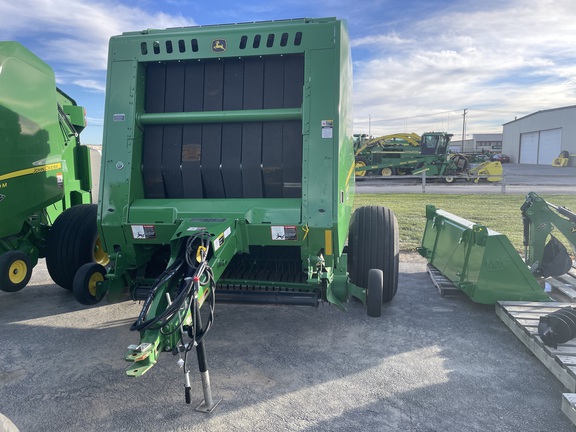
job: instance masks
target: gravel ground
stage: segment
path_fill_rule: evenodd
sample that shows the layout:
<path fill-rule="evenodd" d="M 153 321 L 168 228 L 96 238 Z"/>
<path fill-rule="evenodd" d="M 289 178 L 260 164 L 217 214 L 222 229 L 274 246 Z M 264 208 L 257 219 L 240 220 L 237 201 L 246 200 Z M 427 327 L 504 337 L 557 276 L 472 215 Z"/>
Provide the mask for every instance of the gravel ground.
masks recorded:
<path fill-rule="evenodd" d="M 350 301 L 347 313 L 326 305 L 317 308 L 217 305 L 214 325 L 206 341 L 214 397 L 224 399 L 211 415 L 193 411 L 203 398 L 198 372 L 193 368 L 192 406 L 184 404 L 183 375 L 172 354 L 162 354 L 157 365 L 141 378 L 126 378 L 123 357 L 127 345 L 138 341 L 138 335 L 128 331 L 141 306 L 135 302 L 104 304 L 89 308 L 77 304 L 70 293 L 52 284 L 41 261 L 29 286 L 16 294 L 0 292 L 0 322 L 3 348 L 0 352 L 0 411 L 23 432 L 28 431 L 319 431 L 351 430 L 374 431 L 524 431 L 574 431 L 574 427 L 561 410 L 562 386 L 495 315 L 494 307 L 475 304 L 466 297 L 441 298 L 426 273 L 424 260 L 414 255 L 402 255 L 399 292 L 393 301 L 385 306 L 381 319 L 368 318 L 360 302 Z"/>

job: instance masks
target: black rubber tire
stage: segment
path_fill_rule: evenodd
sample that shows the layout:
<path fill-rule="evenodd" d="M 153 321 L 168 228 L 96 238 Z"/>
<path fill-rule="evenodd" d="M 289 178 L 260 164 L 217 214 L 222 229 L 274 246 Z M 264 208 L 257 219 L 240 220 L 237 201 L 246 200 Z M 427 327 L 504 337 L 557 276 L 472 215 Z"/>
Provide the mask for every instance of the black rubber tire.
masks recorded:
<path fill-rule="evenodd" d="M 353 214 L 350 222 L 347 253 L 347 262 L 350 281 L 361 288 L 368 288 L 369 269 L 379 269 L 383 271 L 384 280 L 383 287 L 383 303 L 391 301 L 397 292 L 398 282 L 399 254 L 399 241 L 397 220 L 393 212 L 389 208 L 378 206 L 365 206 L 357 209 Z"/>
<path fill-rule="evenodd" d="M 6 252 L 0 256 L 0 290 L 7 292 L 16 292 L 24 288 L 31 278 L 33 266 L 28 255 L 21 251 L 15 250 Z"/>
<path fill-rule="evenodd" d="M 46 254 L 46 265 L 49 273 L 54 282 L 65 289 L 72 290 L 75 274 L 83 264 L 95 261 L 94 250 L 98 238 L 97 225 L 97 204 L 83 204 L 70 207 L 59 215 L 50 230 L 47 241 Z"/>
<path fill-rule="evenodd" d="M 368 275 L 368 286 L 366 296 L 367 315 L 370 317 L 380 317 L 382 313 L 384 276 L 382 270 L 378 269 L 370 269 Z"/>
<path fill-rule="evenodd" d="M 87 263 L 82 265 L 76 273 L 73 282 L 73 289 L 72 289 L 74 296 L 78 302 L 84 305 L 94 305 L 101 301 L 104 297 L 104 295 L 97 297 L 95 291 L 97 281 L 104 281 L 106 273 L 106 269 L 101 265 L 97 263 Z"/>

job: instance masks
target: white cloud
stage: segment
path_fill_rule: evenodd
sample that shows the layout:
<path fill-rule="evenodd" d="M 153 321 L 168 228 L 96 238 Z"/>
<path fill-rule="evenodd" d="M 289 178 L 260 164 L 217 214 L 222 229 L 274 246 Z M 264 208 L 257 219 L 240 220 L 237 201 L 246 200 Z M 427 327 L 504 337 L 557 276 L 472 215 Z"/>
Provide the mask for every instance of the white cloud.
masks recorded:
<path fill-rule="evenodd" d="M 44 60 L 55 67 L 57 76 L 61 74 L 71 77 L 76 76 L 90 76 L 95 71 L 105 71 L 107 64 L 107 52 L 109 38 L 122 32 L 140 30 L 148 28 L 162 28 L 195 25 L 195 21 L 180 14 L 173 16 L 161 12 L 151 13 L 137 7 L 126 6 L 115 1 L 25 0 L 19 2 L 3 3 L 0 7 L 0 13 L 3 19 L 2 30 L 4 40 L 17 40 L 25 38 L 28 47 L 39 55 Z"/>
<path fill-rule="evenodd" d="M 574 83 L 576 68 L 576 33 L 573 28 L 576 12 L 572 0 L 542 1 L 531 0 L 522 2 L 523 7 L 515 7 L 513 2 L 502 3 L 494 8 L 475 12 L 460 10 L 442 11 L 401 30 L 395 29 L 383 34 L 363 37 L 352 42 L 355 47 L 370 46 L 371 58 L 355 63 L 355 112 L 357 132 L 366 132 L 370 113 L 373 134 L 410 131 L 423 132 L 447 124 L 447 115 L 412 118 L 422 115 L 453 110 L 452 119 L 459 119 L 451 122 L 452 133 L 461 132 L 461 108 L 470 108 L 470 122 L 466 129 L 471 133 L 501 131 L 501 124 L 521 115 L 542 109 L 576 104 L 576 89 Z M 403 118 L 400 122 L 385 120 Z"/>

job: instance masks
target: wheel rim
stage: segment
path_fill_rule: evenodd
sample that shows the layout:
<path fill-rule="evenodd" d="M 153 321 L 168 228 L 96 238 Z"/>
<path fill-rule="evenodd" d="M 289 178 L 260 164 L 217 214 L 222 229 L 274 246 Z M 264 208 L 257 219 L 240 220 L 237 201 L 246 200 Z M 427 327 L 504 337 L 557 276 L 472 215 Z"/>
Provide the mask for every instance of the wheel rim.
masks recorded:
<path fill-rule="evenodd" d="M 90 294 L 94 297 L 96 297 L 97 289 L 97 282 L 101 282 L 105 279 L 104 278 L 102 274 L 98 272 L 96 272 L 90 276 L 90 278 L 88 282 L 88 290 Z"/>
<path fill-rule="evenodd" d="M 99 236 L 96 240 L 94 247 L 93 256 L 95 262 L 103 266 L 106 266 L 109 262 L 110 260 L 108 255 L 104 250 L 102 246 L 100 237 Z"/>
<path fill-rule="evenodd" d="M 366 166 L 366 163 L 362 161 L 356 161 L 355 167 L 357 168 L 361 168 Z M 362 177 L 366 175 L 366 171 L 356 171 L 354 175 Z"/>
<path fill-rule="evenodd" d="M 18 284 L 22 283 L 25 279 L 27 274 L 27 267 L 26 263 L 22 260 L 16 260 L 10 265 L 9 272 L 9 279 L 12 284 Z"/>
<path fill-rule="evenodd" d="M 390 168 L 383 168 L 381 172 L 382 176 L 391 176 L 392 174 L 392 169 Z"/>
<path fill-rule="evenodd" d="M 404 175 L 408 172 L 406 170 L 399 168 L 397 168 L 397 174 L 400 175 Z"/>
<path fill-rule="evenodd" d="M 454 178 L 452 177 L 446 177 L 445 179 L 446 183 L 452 183 L 454 180 Z"/>

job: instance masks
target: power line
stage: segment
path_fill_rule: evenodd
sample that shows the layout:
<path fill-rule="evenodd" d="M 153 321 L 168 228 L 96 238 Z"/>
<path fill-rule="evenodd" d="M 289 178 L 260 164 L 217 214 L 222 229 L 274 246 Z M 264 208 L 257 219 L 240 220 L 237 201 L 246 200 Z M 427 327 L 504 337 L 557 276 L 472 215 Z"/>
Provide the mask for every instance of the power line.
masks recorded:
<path fill-rule="evenodd" d="M 457 109 L 459 110 L 452 110 L 430 114 L 425 114 L 413 116 L 403 117 L 390 119 L 376 120 L 378 121 L 371 120 L 372 123 L 379 123 L 393 121 L 405 120 L 419 118 L 426 117 L 430 117 L 461 111 L 461 109 Z"/>

